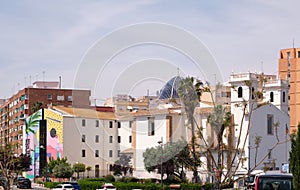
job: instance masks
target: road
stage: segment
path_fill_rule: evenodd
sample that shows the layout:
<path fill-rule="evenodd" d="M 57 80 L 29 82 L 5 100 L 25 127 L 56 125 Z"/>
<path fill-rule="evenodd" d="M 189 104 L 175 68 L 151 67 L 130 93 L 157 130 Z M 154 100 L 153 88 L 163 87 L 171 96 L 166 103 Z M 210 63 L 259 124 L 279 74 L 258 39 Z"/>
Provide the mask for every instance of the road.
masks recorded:
<path fill-rule="evenodd" d="M 37 190 L 46 190 L 49 188 L 40 187 L 36 184 L 32 184 L 32 189 Z M 15 186 L 13 186 L 13 190 L 18 190 L 20 189 Z M 23 189 L 22 188 L 22 190 L 23 190 Z"/>

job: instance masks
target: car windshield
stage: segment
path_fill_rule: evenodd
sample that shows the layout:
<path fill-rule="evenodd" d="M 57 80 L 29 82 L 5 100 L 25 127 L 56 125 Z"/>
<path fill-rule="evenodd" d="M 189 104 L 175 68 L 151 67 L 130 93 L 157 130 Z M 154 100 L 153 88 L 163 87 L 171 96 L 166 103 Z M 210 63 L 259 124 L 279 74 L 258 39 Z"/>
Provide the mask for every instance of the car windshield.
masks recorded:
<path fill-rule="evenodd" d="M 292 190 L 292 178 L 285 178 L 283 177 L 279 178 L 267 177 L 263 177 L 265 178 L 260 178 L 258 182 L 259 184 L 259 189 L 266 189 L 285 190 Z"/>

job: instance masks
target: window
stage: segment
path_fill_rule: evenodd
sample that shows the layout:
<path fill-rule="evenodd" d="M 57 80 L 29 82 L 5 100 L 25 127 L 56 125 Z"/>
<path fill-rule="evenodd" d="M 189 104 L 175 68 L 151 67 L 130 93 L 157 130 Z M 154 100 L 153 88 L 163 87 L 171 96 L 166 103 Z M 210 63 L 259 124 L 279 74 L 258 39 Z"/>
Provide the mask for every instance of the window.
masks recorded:
<path fill-rule="evenodd" d="M 48 100 L 52 100 L 52 94 L 48 94 L 47 97 Z"/>
<path fill-rule="evenodd" d="M 287 58 L 289 61 L 290 57 L 290 52 L 287 52 Z"/>
<path fill-rule="evenodd" d="M 95 123 L 96 127 L 99 127 L 99 120 L 96 120 L 96 125 Z"/>
<path fill-rule="evenodd" d="M 129 121 L 129 128 L 132 128 L 132 121 Z"/>
<path fill-rule="evenodd" d="M 118 128 L 121 128 L 121 124 L 122 123 L 118 122 L 117 123 Z"/>
<path fill-rule="evenodd" d="M 129 143 L 133 142 L 132 141 L 132 136 L 129 136 Z"/>
<path fill-rule="evenodd" d="M 274 92 L 270 92 L 270 102 L 274 102 Z"/>
<path fill-rule="evenodd" d="M 118 136 L 118 143 L 121 143 L 121 136 Z"/>
<path fill-rule="evenodd" d="M 86 123 L 85 119 L 82 119 L 82 126 L 85 126 L 86 124 Z"/>
<path fill-rule="evenodd" d="M 113 151 L 111 150 L 109 150 L 109 156 L 110 158 L 113 157 Z"/>
<path fill-rule="evenodd" d="M 254 87 L 252 87 L 251 91 L 252 101 L 255 97 L 255 91 Z"/>
<path fill-rule="evenodd" d="M 95 142 L 98 143 L 99 143 L 99 135 L 96 135 L 95 138 Z"/>
<path fill-rule="evenodd" d="M 68 96 L 68 100 L 69 102 L 73 101 L 73 100 L 72 96 Z"/>
<path fill-rule="evenodd" d="M 121 151 L 119 149 L 117 152 L 117 156 L 120 157 L 121 153 Z"/>
<path fill-rule="evenodd" d="M 85 142 L 86 137 L 83 133 L 81 140 L 82 138 L 82 142 Z"/>
<path fill-rule="evenodd" d="M 95 150 L 95 157 L 99 157 L 99 150 Z"/>
<path fill-rule="evenodd" d="M 63 95 L 61 96 L 57 96 L 57 100 L 60 101 L 64 101 L 64 96 Z"/>
<path fill-rule="evenodd" d="M 298 51 L 298 58 L 300 58 L 300 51 Z"/>
<path fill-rule="evenodd" d="M 155 126 L 154 119 L 153 118 L 149 118 L 148 121 L 148 136 L 154 136 L 155 134 Z"/>
<path fill-rule="evenodd" d="M 113 141 L 113 136 L 109 136 L 109 143 L 112 143 Z"/>
<path fill-rule="evenodd" d="M 85 149 L 82 149 L 82 157 L 86 157 L 86 154 Z"/>
<path fill-rule="evenodd" d="M 282 101 L 285 102 L 286 96 L 285 91 L 283 91 L 283 96 L 282 94 L 283 98 L 282 96 Z"/>
<path fill-rule="evenodd" d="M 273 133 L 273 115 L 269 114 L 267 114 L 267 133 L 268 135 L 272 135 Z"/>
<path fill-rule="evenodd" d="M 113 128 L 113 122 L 111 121 L 109 121 L 109 128 Z"/>
<path fill-rule="evenodd" d="M 242 98 L 243 94 L 243 90 L 242 87 L 238 87 L 238 98 Z"/>

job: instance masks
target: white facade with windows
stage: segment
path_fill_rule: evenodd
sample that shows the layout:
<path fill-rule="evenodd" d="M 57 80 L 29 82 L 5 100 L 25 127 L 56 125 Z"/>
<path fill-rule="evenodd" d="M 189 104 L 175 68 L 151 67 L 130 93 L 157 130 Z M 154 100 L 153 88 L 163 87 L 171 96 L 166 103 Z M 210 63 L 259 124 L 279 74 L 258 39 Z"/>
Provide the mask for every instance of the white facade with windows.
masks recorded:
<path fill-rule="evenodd" d="M 245 169 L 262 169 L 265 167 L 272 167 L 272 169 L 276 169 L 280 168 L 282 163 L 288 163 L 288 153 L 290 149 L 289 132 L 288 98 L 288 84 L 284 81 L 276 79 L 276 76 L 272 75 L 265 75 L 250 73 L 244 73 L 242 74 L 232 74 L 229 83 L 234 87 L 231 91 L 231 113 L 234 114 L 235 134 L 235 143 L 239 148 L 241 155 L 245 162 L 239 167 Z M 258 95 L 256 91 L 262 91 L 263 97 L 262 101 L 253 98 L 253 94 Z M 245 114 L 243 111 L 243 104 L 247 103 L 247 108 Z M 263 86 L 260 82 L 261 77 L 265 77 Z M 258 144 L 255 144 L 255 142 L 259 137 L 262 141 Z M 242 91 L 236 90 L 239 86 Z M 242 97 L 238 96 L 242 93 Z"/>

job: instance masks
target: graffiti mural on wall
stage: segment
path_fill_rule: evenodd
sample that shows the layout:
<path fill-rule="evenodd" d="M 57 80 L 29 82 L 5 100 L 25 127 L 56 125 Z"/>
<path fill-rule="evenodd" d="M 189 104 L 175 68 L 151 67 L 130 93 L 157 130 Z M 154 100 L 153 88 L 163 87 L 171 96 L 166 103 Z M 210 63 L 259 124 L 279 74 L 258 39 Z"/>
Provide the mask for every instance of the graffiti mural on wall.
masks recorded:
<path fill-rule="evenodd" d="M 56 160 L 58 158 L 62 158 L 63 156 L 63 118 L 61 114 L 54 111 L 53 110 L 45 109 L 44 112 L 44 119 L 48 120 L 47 121 L 47 159 L 49 160 L 50 156 L 51 157 Z"/>
<path fill-rule="evenodd" d="M 24 147 L 27 154 L 30 154 L 31 158 L 31 170 L 27 172 L 26 177 L 32 179 L 39 174 L 40 162 L 40 148 L 44 148 L 40 146 L 40 138 L 39 134 L 40 126 L 40 120 L 45 119 L 47 122 L 47 161 L 49 161 L 50 157 L 55 160 L 63 157 L 63 118 L 61 114 L 51 110 L 47 109 L 41 109 L 30 116 L 26 120 L 25 124 L 25 128 L 26 138 Z"/>

